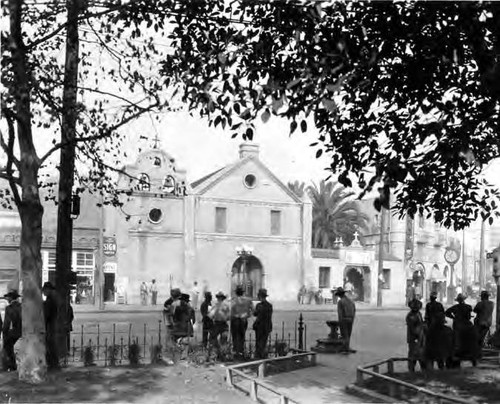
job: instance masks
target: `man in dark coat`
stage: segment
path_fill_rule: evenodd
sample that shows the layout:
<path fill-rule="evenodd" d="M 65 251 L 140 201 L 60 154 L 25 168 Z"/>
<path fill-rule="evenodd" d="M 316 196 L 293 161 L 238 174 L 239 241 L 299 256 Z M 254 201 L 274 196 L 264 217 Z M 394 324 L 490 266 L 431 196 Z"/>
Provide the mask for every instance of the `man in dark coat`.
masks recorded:
<path fill-rule="evenodd" d="M 355 318 L 356 308 L 354 302 L 346 296 L 345 290 L 341 286 L 335 291 L 335 295 L 339 297 L 339 300 L 337 304 L 337 308 L 339 324 L 342 337 L 344 344 L 342 352 L 347 353 L 352 353 L 357 351 L 350 348 L 350 341 L 352 332 L 353 324 Z"/>
<path fill-rule="evenodd" d="M 272 321 L 273 307 L 267 300 L 267 289 L 259 289 L 257 297 L 260 301 L 255 308 L 254 315 L 256 319 L 253 325 L 253 329 L 256 335 L 256 342 L 255 355 L 256 359 L 263 359 L 267 358 L 266 347 L 269 335 L 272 330 Z"/>
<path fill-rule="evenodd" d="M 211 308 L 212 300 L 212 296 L 211 292 L 207 291 L 203 294 L 205 299 L 201 305 L 200 310 L 202 317 L 202 343 L 204 348 L 207 348 L 209 338 L 209 334 L 211 330 L 213 325 L 213 321 L 208 315 Z"/>
<path fill-rule="evenodd" d="M 57 345 L 57 326 L 58 306 L 58 302 L 55 289 L 51 282 L 45 282 L 42 288 L 42 291 L 46 298 L 43 304 L 43 308 L 46 330 L 46 355 L 47 365 L 49 369 L 54 369 L 59 367 L 59 363 Z"/>
<path fill-rule="evenodd" d="M 444 313 L 444 308 L 441 303 L 437 301 L 437 292 L 433 291 L 430 295 L 430 302 L 426 303 L 425 314 L 424 319 L 426 324 L 429 329 L 435 324 L 439 324 L 442 320 Z"/>
<path fill-rule="evenodd" d="M 481 349 L 485 338 L 492 324 L 492 317 L 494 306 L 493 302 L 489 301 L 489 293 L 486 291 L 482 291 L 480 297 L 481 297 L 481 301 L 477 303 L 473 311 L 477 314 L 474 320 L 474 326 L 476 327 L 479 337 L 479 344 Z"/>
<path fill-rule="evenodd" d="M 414 298 L 409 303 L 410 311 L 406 317 L 408 352 L 408 367 L 410 372 L 414 372 L 417 361 L 419 362 L 422 370 L 425 370 L 424 353 L 425 340 L 424 329 L 424 322 L 420 310 L 422 308 L 422 304 L 418 299 Z"/>
<path fill-rule="evenodd" d="M 190 304 L 190 298 L 189 294 L 182 293 L 179 299 L 179 304 L 175 305 L 173 309 L 173 324 L 172 335 L 177 342 L 180 338 L 193 337 L 193 325 L 195 321 L 195 317 L 194 310 Z"/>
<path fill-rule="evenodd" d="M 8 371 L 12 371 L 17 369 L 16 360 L 14 350 L 14 346 L 22 334 L 22 314 L 21 305 L 17 299 L 20 297 L 17 291 L 11 291 L 3 296 L 8 300 L 9 304 L 5 310 L 5 317 L 2 330 L 3 332 L 4 367 Z"/>
<path fill-rule="evenodd" d="M 235 290 L 236 295 L 233 299 L 231 306 L 231 319 L 230 323 L 231 327 L 231 332 L 233 344 L 233 350 L 236 358 L 243 358 L 244 356 L 245 335 L 248 325 L 248 318 L 252 315 L 253 309 L 252 299 L 243 296 L 244 290 L 243 286 L 238 285 Z"/>
<path fill-rule="evenodd" d="M 453 319 L 453 326 L 455 341 L 455 356 L 460 360 L 471 360 L 474 366 L 481 353 L 477 342 L 479 338 L 478 337 L 476 328 L 472 325 L 471 319 L 472 307 L 465 303 L 465 297 L 459 293 L 455 299 L 458 303 L 449 308 L 445 312 L 446 316 Z"/>

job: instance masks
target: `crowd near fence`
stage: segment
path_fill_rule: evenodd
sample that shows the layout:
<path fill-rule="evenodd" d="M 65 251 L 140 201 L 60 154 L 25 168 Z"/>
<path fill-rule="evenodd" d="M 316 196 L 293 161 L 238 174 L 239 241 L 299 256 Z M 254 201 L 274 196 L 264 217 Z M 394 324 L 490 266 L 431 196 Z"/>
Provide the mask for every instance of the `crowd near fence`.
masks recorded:
<path fill-rule="evenodd" d="M 68 352 L 63 362 L 68 366 L 115 366 L 128 364 L 133 365 L 141 364 L 156 363 L 169 355 L 166 348 L 168 346 L 165 329 L 165 325 L 162 320 L 158 320 L 155 326 L 145 323 L 139 327 L 134 323 L 96 323 L 82 324 L 71 333 Z M 293 351 L 303 351 L 307 345 L 307 326 L 301 313 L 299 318 L 292 323 L 283 321 L 279 324 L 273 324 L 274 331 L 268 336 L 268 357 L 276 357 L 285 356 Z M 185 350 L 188 356 L 190 352 L 194 355 L 202 355 L 208 351 L 202 345 L 202 332 L 201 327 L 195 330 L 192 337 L 182 339 L 182 343 L 177 344 L 176 348 Z M 245 346 L 245 357 L 250 360 L 254 357 L 255 349 L 255 332 L 249 327 L 246 333 Z M 226 348 L 230 351 L 232 344 L 230 331 Z"/>

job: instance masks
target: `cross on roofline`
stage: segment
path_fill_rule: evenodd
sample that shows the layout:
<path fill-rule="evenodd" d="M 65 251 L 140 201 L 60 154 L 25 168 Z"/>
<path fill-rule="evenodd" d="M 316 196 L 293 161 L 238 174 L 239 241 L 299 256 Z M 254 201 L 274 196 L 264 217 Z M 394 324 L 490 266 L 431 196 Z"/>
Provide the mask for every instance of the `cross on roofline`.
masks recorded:
<path fill-rule="evenodd" d="M 158 136 L 158 133 L 156 133 L 154 138 L 153 140 L 154 144 L 153 145 L 153 149 L 157 149 L 159 148 L 158 146 L 160 142 L 160 140 Z"/>

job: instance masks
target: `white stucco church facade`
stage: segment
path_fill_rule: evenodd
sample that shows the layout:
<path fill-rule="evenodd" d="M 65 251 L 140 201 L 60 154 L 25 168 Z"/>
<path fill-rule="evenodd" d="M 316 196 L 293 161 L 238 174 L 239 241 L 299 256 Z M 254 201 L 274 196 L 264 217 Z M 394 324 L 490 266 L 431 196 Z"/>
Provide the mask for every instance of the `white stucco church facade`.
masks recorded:
<path fill-rule="evenodd" d="M 265 166 L 259 157 L 259 148 L 257 144 L 245 143 L 239 147 L 239 159 L 190 184 L 186 180 L 186 172 L 178 167 L 174 158 L 157 147 L 140 154 L 135 164 L 124 167 L 126 174 L 119 178 L 118 187 L 123 190 L 132 190 L 124 199 L 120 211 L 113 208 L 106 209 L 104 237 L 116 240 L 117 254 L 105 257 L 104 268 L 116 273 L 115 284 L 119 299 L 131 304 L 140 302 L 140 286 L 143 281 L 149 285 L 153 278 L 158 285 L 160 303 L 167 296 L 171 287 L 179 287 L 188 291 L 196 280 L 200 289 L 230 293 L 238 283 L 244 285 L 247 295 L 255 298 L 258 288 L 265 287 L 274 300 L 292 300 L 312 267 L 311 248 L 312 207 L 309 197 L 299 198 Z"/>

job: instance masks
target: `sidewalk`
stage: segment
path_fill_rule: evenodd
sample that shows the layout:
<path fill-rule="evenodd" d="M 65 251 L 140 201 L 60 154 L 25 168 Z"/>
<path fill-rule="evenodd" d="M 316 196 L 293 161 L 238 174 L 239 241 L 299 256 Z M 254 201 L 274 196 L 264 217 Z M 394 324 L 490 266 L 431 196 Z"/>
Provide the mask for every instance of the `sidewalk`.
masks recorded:
<path fill-rule="evenodd" d="M 137 304 L 120 304 L 106 303 L 103 311 L 99 310 L 97 306 L 84 304 L 80 305 L 73 305 L 74 313 L 100 313 L 104 312 L 111 313 L 120 313 L 124 312 L 133 313 L 155 313 L 163 311 L 163 305 L 161 304 L 154 306 L 149 305 L 145 306 Z M 306 305 L 308 304 L 301 305 L 294 301 L 279 301 L 275 302 L 271 302 L 273 305 L 274 311 L 295 312 L 328 312 L 336 309 L 336 305 L 330 304 L 324 304 L 318 305 L 314 304 Z M 400 311 L 409 310 L 404 306 L 388 306 L 378 307 L 362 302 L 356 302 L 356 307 L 358 311 Z"/>

